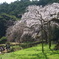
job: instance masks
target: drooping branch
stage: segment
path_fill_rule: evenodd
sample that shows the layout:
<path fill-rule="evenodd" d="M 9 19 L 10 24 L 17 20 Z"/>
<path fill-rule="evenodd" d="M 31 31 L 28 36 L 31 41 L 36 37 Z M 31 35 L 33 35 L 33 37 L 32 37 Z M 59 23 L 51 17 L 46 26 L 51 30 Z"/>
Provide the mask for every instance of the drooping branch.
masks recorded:
<path fill-rule="evenodd" d="M 7 36 L 9 41 L 9 37 L 11 36 L 12 39 L 11 40 L 23 40 L 23 39 L 22 39 L 24 36 L 27 37 L 27 35 L 31 36 L 32 39 L 31 40 L 34 39 L 33 41 L 35 41 L 36 36 L 38 35 L 40 37 L 41 36 L 41 30 L 42 32 L 46 31 L 46 33 L 45 32 L 46 36 L 48 35 L 46 34 L 48 32 L 48 29 L 46 29 L 47 28 L 47 24 L 49 23 L 49 21 L 51 21 L 52 19 L 56 19 L 55 21 L 57 21 L 59 19 L 58 14 L 59 13 L 59 3 L 53 3 L 53 4 L 42 7 L 42 6 L 36 6 L 36 5 L 32 5 L 32 6 L 30 6 L 27 8 L 28 11 L 24 13 L 24 15 L 23 14 L 21 20 L 17 22 L 16 23 L 14 26 L 11 27 L 10 31 L 8 31 L 8 29 L 7 29 L 7 33 L 9 33 L 9 34 L 7 34 Z M 26 40 L 28 40 L 26 37 Z M 43 26 L 41 27 L 41 26 Z M 39 39 L 40 40 L 40 38 Z M 42 22 L 41 22 L 42 21 Z M 53 24 L 53 23 L 52 23 Z M 44 33 L 43 33 L 44 34 Z M 17 34 L 17 35 L 16 35 Z M 21 37 L 22 37 L 22 38 Z M 25 40 L 25 39 L 24 40 Z M 29 40 L 30 40 L 30 39 Z M 37 39 L 36 40 L 37 40 Z"/>

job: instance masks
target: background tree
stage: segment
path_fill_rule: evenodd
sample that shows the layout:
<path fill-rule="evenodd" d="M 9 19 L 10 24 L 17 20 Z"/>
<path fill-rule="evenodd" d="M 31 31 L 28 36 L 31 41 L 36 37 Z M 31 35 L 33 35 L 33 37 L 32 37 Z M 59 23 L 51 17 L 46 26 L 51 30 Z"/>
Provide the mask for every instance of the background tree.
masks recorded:
<path fill-rule="evenodd" d="M 1 13 L 3 14 L 0 14 L 0 39 L 3 35 L 4 37 L 6 33 L 6 30 L 8 27 L 13 25 L 14 23 L 14 21 L 18 20 L 16 19 L 19 19 L 14 16 L 9 15 L 5 13 Z"/>

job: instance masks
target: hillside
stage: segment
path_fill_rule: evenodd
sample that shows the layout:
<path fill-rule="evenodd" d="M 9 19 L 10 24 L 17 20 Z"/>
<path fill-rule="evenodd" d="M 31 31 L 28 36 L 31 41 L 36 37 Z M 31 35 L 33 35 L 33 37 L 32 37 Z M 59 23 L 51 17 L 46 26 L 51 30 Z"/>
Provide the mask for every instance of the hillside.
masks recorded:
<path fill-rule="evenodd" d="M 56 45 L 52 45 L 52 49 L 50 49 L 52 50 L 48 49 L 48 45 L 44 45 L 44 53 L 42 53 L 41 46 L 41 44 L 38 45 L 30 48 L 29 48 L 21 50 L 15 52 L 9 53 L 3 54 L 5 55 L 0 55 L 0 59 L 59 59 L 59 50 L 57 51 L 53 50 L 53 47 Z"/>
<path fill-rule="evenodd" d="M 29 5 L 38 5 L 39 6 L 39 5 L 42 5 L 43 6 L 47 5 L 47 4 L 50 4 L 54 2 L 57 2 L 58 4 L 59 0 L 44 0 L 44 1 L 43 0 L 40 0 L 41 1 L 33 0 L 32 2 L 28 0 L 25 1 L 25 0 L 21 0 L 21 1 L 17 0 L 9 4 L 5 2 L 4 3 L 0 4 L 0 39 L 1 41 L 0 41 L 1 43 L 0 44 L 1 44 L 4 39 L 1 38 L 5 37 L 6 34 L 6 31 L 8 27 L 13 25 L 15 21 L 20 20 L 22 16 L 26 12 L 26 10 Z M 2 39 L 2 40 L 1 39 Z M 4 42 L 5 43 L 5 42 Z"/>

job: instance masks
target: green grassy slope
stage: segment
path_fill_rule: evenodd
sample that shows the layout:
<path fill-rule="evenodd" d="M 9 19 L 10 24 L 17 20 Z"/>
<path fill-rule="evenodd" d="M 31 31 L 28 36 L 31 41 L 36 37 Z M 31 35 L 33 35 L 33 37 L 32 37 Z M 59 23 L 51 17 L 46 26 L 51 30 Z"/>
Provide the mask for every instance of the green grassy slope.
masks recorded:
<path fill-rule="evenodd" d="M 48 45 L 46 45 L 44 46 L 44 50 L 45 50 L 43 54 L 41 50 L 42 49 L 41 46 L 41 44 L 38 45 L 34 47 L 29 48 L 18 51 L 10 53 L 7 53 L 3 55 L 0 55 L 0 59 L 59 59 L 59 50 L 57 51 L 52 50 L 48 49 Z M 52 45 L 52 49 L 54 46 L 55 45 Z"/>

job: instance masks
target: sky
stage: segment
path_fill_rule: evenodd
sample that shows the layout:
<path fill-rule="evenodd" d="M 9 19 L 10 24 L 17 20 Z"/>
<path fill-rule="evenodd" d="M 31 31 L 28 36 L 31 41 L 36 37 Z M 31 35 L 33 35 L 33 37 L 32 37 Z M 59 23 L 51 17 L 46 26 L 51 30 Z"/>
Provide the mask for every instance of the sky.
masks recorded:
<path fill-rule="evenodd" d="M 17 0 L 0 0 L 0 3 L 6 2 L 9 3 L 16 1 Z M 33 0 L 29 0 L 31 1 Z M 40 0 L 38 0 L 38 1 L 39 1 Z"/>
<path fill-rule="evenodd" d="M 0 3 L 6 2 L 9 3 L 16 1 L 17 0 L 0 0 Z"/>

